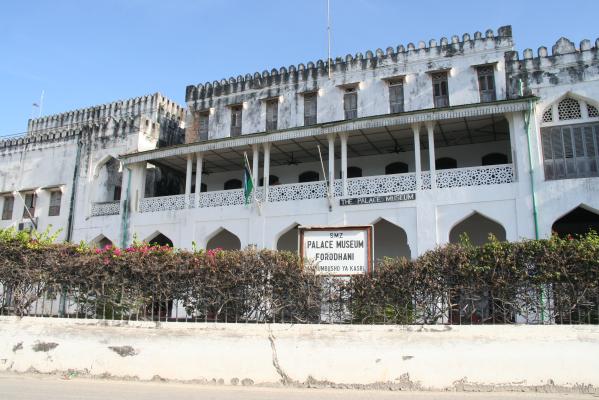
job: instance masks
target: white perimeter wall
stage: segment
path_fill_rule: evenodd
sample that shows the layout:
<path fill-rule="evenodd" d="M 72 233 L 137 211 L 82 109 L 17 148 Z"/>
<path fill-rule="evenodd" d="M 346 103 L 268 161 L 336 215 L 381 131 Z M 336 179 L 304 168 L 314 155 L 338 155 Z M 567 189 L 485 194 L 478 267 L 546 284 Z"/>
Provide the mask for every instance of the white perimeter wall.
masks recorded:
<path fill-rule="evenodd" d="M 542 385 L 552 382 L 563 387 L 578 384 L 599 385 L 599 326 L 354 326 L 324 325 L 272 325 L 169 323 L 159 325 L 149 322 L 132 322 L 121 326 L 91 320 L 0 317 L 0 370 L 22 372 L 32 369 L 42 372 L 54 372 L 72 369 L 92 375 L 110 374 L 117 377 L 133 376 L 148 380 L 157 375 L 163 378 L 184 380 L 223 379 L 227 384 L 233 379 L 250 379 L 255 383 L 278 383 L 283 373 L 299 384 L 311 377 L 317 381 L 353 384 L 366 384 L 378 382 L 399 383 L 408 380 L 423 388 L 443 389 L 465 382 L 481 385 Z"/>

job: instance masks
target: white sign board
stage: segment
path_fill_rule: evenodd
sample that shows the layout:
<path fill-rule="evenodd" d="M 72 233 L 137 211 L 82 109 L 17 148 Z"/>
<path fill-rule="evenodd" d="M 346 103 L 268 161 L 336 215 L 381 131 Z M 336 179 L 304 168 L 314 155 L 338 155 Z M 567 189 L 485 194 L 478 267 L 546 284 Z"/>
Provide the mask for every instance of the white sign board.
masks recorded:
<path fill-rule="evenodd" d="M 349 275 L 364 274 L 370 272 L 372 261 L 372 226 L 346 226 L 342 227 L 299 227 L 300 243 L 300 257 L 316 266 L 316 274 L 345 276 Z"/>

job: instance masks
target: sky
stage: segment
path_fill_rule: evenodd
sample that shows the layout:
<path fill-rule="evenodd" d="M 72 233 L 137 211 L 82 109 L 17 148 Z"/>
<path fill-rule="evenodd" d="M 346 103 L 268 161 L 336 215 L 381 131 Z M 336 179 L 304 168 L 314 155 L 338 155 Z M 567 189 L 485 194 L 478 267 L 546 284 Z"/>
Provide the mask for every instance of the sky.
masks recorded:
<path fill-rule="evenodd" d="M 185 86 L 327 58 L 327 0 L 202 0 L 31 0 L 26 1 L 4 1 L 0 8 L 0 137 L 26 132 L 28 118 L 38 116 L 39 109 L 33 106 L 44 92 L 42 116 L 159 92 L 184 106 Z M 599 0 L 521 0 L 477 1 L 331 0 L 332 57 L 410 43 L 468 33 L 512 25 L 516 49 L 521 52 L 526 48 L 550 47 L 563 35 L 578 44 L 583 38 L 594 42 L 598 35 Z"/>

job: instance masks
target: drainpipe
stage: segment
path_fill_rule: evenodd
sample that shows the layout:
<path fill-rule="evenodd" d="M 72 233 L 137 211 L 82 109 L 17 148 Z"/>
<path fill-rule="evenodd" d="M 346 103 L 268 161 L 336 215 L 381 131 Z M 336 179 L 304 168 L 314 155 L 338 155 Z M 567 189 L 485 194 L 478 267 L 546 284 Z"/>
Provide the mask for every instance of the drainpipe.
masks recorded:
<path fill-rule="evenodd" d="M 73 176 L 71 194 L 69 208 L 69 213 L 68 217 L 67 226 L 66 241 L 71 243 L 73 228 L 74 212 L 76 196 L 77 187 L 77 183 L 79 176 L 79 167 L 81 156 L 81 150 L 83 145 L 83 141 L 80 132 L 77 145 L 76 159 Z"/>
<path fill-rule="evenodd" d="M 67 223 L 66 241 L 71 243 L 73 234 L 73 229 L 74 213 L 76 200 L 77 184 L 79 176 L 79 172 L 81 157 L 81 152 L 83 145 L 82 133 L 80 131 L 77 141 L 77 147 L 75 165 L 74 169 L 69 207 L 69 211 Z M 59 312 L 60 315 L 64 316 L 66 312 L 66 302 L 67 296 L 66 289 L 63 289 L 62 295 L 60 299 Z"/>
<path fill-rule="evenodd" d="M 539 240 L 538 214 L 535 191 L 532 157 L 532 153 L 530 137 L 530 122 L 533 112 L 533 105 L 532 100 L 528 100 L 528 109 L 524 113 L 524 121 L 527 140 L 529 167 L 529 173 L 532 196 L 533 216 L 535 232 L 535 239 Z M 545 324 L 545 307 L 544 307 L 546 296 L 546 289 L 541 286 L 540 295 L 540 320 L 541 324 Z"/>
<path fill-rule="evenodd" d="M 125 198 L 123 202 L 123 210 L 121 214 L 121 231 L 122 235 L 121 240 L 121 247 L 125 248 L 127 246 L 129 239 L 128 228 L 129 230 L 129 208 L 131 188 L 131 179 L 132 171 L 128 168 L 124 168 L 122 172 L 127 171 L 127 189 L 125 192 Z"/>
<path fill-rule="evenodd" d="M 529 172 L 531 188 L 532 196 L 533 216 L 535 231 L 535 239 L 539 240 L 538 215 L 536 199 L 533 170 L 532 155 L 530 136 L 530 120 L 533 113 L 533 107 L 532 100 L 528 100 L 528 110 L 524 114 L 524 119 L 525 129 L 527 137 L 528 156 L 529 164 Z"/>

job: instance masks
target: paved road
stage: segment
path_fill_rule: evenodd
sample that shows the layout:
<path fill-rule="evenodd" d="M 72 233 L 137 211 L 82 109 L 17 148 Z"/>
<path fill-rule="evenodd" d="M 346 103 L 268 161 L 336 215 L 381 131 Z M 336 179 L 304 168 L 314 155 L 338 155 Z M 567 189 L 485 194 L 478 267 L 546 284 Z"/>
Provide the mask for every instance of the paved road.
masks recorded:
<path fill-rule="evenodd" d="M 136 382 L 80 379 L 66 380 L 56 376 L 0 374 L 0 400 L 7 400 L 157 400 L 257 400 L 292 399 L 354 400 L 373 399 L 456 400 L 460 399 L 471 400 L 506 400 L 510 399 L 535 400 L 556 400 L 595 399 L 599 396 L 572 394 L 499 393 L 440 393 L 372 391 L 315 389 L 298 389 L 243 387 L 224 387 L 170 383 Z"/>

